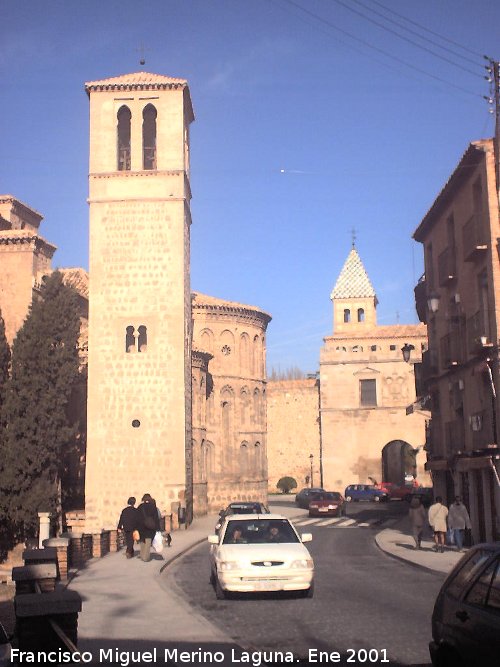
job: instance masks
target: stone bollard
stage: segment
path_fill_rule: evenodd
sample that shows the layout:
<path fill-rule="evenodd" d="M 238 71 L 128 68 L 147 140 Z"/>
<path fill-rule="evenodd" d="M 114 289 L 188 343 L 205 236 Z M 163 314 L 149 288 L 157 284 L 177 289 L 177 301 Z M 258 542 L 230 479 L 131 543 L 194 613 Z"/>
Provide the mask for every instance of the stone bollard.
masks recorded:
<path fill-rule="evenodd" d="M 50 516 L 51 516 L 49 512 L 38 512 L 39 524 L 39 548 L 43 548 L 43 541 L 50 537 Z"/>
<path fill-rule="evenodd" d="M 21 651 L 44 652 L 53 651 L 63 647 L 61 640 L 50 625 L 50 620 L 55 621 L 73 644 L 77 644 L 78 613 L 82 610 L 81 596 L 75 591 L 66 590 L 39 594 L 28 594 L 16 596 L 14 602 L 16 618 L 16 631 L 18 646 Z"/>
<path fill-rule="evenodd" d="M 38 592 L 45 593 L 54 591 L 57 578 L 57 565 L 54 563 L 34 564 L 16 567 L 12 567 L 12 579 L 16 585 L 16 595 L 29 594 Z M 37 592 L 37 584 L 40 588 Z"/>
<path fill-rule="evenodd" d="M 66 537 L 60 537 L 58 538 L 51 538 L 44 540 L 43 544 L 44 548 L 55 548 L 58 566 L 59 578 L 62 581 L 66 581 L 68 576 L 68 571 L 69 549 L 70 539 Z"/>

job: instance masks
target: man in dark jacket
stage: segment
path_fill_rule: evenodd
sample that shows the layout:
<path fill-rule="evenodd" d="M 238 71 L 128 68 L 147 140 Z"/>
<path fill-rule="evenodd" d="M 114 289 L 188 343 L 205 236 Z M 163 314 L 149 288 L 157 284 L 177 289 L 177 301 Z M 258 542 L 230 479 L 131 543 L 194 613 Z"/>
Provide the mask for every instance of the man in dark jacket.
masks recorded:
<path fill-rule="evenodd" d="M 160 525 L 158 513 L 155 501 L 150 494 L 144 494 L 141 504 L 137 509 L 139 520 L 140 546 L 140 558 L 145 562 L 151 561 L 151 557 L 150 553 L 152 540 L 156 532 L 160 530 Z"/>
<path fill-rule="evenodd" d="M 127 502 L 127 507 L 124 508 L 121 513 L 117 528 L 123 531 L 125 536 L 126 550 L 126 558 L 133 558 L 134 554 L 134 546 L 133 531 L 138 529 L 138 511 L 135 507 L 136 499 L 135 497 L 130 497 Z"/>

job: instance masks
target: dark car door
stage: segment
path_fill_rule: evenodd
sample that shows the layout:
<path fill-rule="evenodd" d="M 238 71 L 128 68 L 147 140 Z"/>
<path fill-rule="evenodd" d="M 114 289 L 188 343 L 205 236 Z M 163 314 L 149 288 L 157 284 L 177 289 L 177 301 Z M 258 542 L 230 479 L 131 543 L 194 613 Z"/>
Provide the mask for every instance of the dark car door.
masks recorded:
<path fill-rule="evenodd" d="M 464 647 L 464 652 L 468 652 L 470 664 L 477 664 L 486 667 L 493 664 L 498 665 L 500 661 L 500 559 L 496 558 L 486 568 L 475 581 L 465 597 L 462 611 L 457 611 L 456 615 L 459 619 L 468 646 Z"/>
<path fill-rule="evenodd" d="M 442 638 L 447 645 L 452 647 L 464 664 L 471 667 L 475 665 L 486 667 L 493 664 L 498 665 L 498 657 L 500 649 L 500 577 L 498 557 L 491 561 L 492 551 L 478 549 L 443 591 L 443 634 Z"/>

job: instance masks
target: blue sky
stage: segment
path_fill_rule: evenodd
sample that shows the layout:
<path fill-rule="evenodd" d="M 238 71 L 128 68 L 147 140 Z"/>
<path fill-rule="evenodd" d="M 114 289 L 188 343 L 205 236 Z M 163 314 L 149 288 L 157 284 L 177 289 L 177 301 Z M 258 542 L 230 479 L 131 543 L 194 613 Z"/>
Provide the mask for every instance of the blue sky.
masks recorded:
<path fill-rule="evenodd" d="M 412 290 L 422 271 L 422 251 L 410 237 L 471 141 L 493 135 L 493 118 L 483 97 L 489 93 L 482 54 L 500 58 L 500 3 L 493 0 L 95 0 L 2 0 L 0 7 L 0 78 L 2 107 L 0 114 L 0 192 L 13 195 L 45 215 L 40 233 L 58 247 L 53 265 L 88 267 L 88 104 L 83 82 L 140 70 L 140 49 L 143 44 L 147 71 L 188 79 L 196 117 L 191 129 L 192 209 L 192 288 L 218 297 L 259 306 L 274 316 L 268 330 L 268 370 L 296 366 L 309 373 L 317 369 L 322 338 L 332 332 L 332 308 L 329 295 L 351 246 L 351 229 L 356 229 L 357 247 L 379 298 L 378 324 L 416 323 Z"/>

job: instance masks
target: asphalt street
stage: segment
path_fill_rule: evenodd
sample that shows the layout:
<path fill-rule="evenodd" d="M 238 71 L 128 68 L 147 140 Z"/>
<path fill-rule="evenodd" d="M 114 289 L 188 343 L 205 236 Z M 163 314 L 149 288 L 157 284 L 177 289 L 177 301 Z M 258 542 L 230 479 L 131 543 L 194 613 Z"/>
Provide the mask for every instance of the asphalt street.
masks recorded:
<path fill-rule="evenodd" d="M 342 664 L 384 664 L 394 667 L 398 665 L 430 665 L 428 643 L 431 633 L 430 622 L 434 600 L 445 575 L 423 571 L 389 558 L 377 548 L 373 540 L 376 531 L 388 526 L 408 509 L 397 503 L 379 505 L 357 503 L 349 506 L 347 520 L 335 522 L 322 518 L 309 521 L 306 516 L 296 522 L 299 532 L 313 532 L 313 540 L 309 547 L 315 561 L 316 575 L 315 595 L 313 599 L 300 598 L 292 594 L 256 594 L 232 597 L 226 600 L 217 600 L 209 581 L 208 544 L 201 545 L 182 558 L 168 573 L 168 584 L 181 594 L 184 600 L 240 646 L 250 651 L 290 651 L 298 658 L 309 664 L 314 664 L 315 651 L 338 652 L 342 655 Z"/>

